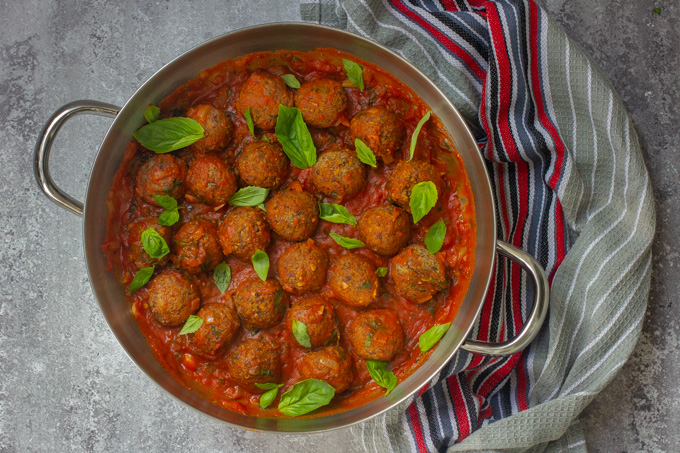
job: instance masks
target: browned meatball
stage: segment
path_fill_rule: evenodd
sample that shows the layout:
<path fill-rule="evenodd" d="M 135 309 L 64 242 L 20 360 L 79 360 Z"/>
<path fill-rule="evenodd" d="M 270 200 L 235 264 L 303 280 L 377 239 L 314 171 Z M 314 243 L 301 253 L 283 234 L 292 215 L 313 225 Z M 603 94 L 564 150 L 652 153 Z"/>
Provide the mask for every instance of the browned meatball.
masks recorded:
<path fill-rule="evenodd" d="M 341 83 L 330 79 L 322 79 L 303 84 L 295 93 L 295 104 L 300 110 L 304 121 L 309 125 L 320 128 L 325 128 L 337 125 L 347 106 L 347 97 Z"/>
<path fill-rule="evenodd" d="M 222 261 L 223 255 L 218 242 L 218 237 L 217 230 L 211 222 L 203 219 L 194 219 L 182 225 L 174 236 L 175 256 L 173 259 L 173 266 L 180 267 L 192 274 L 211 271 Z"/>
<path fill-rule="evenodd" d="M 390 112 L 378 107 L 370 107 L 355 115 L 350 122 L 350 133 L 353 140 L 358 138 L 364 142 L 378 156 L 386 163 L 390 163 L 394 160 L 392 156 L 394 151 L 401 147 L 405 133 L 405 129 L 401 120 L 396 116 Z"/>
<path fill-rule="evenodd" d="M 289 169 L 289 163 L 280 145 L 263 141 L 255 141 L 247 144 L 237 159 L 236 164 L 242 183 L 247 186 L 249 185 L 272 189 L 278 188 L 284 181 Z"/>
<path fill-rule="evenodd" d="M 386 188 L 392 201 L 410 213 L 411 212 L 410 203 L 411 191 L 416 184 L 426 181 L 431 181 L 435 184 L 438 193 L 441 197 L 443 185 L 439 170 L 434 166 L 427 162 L 418 160 L 400 161 L 396 166 L 387 181 Z"/>
<path fill-rule="evenodd" d="M 351 357 L 339 346 L 328 346 L 328 347 L 307 353 L 300 361 L 299 367 L 300 373 L 303 379 L 307 379 L 312 378 L 326 381 L 330 385 L 335 388 L 335 394 L 341 393 L 349 388 L 354 378 Z"/>
<path fill-rule="evenodd" d="M 416 303 L 423 303 L 429 301 L 438 292 L 447 287 L 444 262 L 439 254 L 431 255 L 423 245 L 411 245 L 403 250 L 391 260 L 391 275 L 398 293 L 405 298 Z"/>
<path fill-rule="evenodd" d="M 381 255 L 389 255 L 397 253 L 409 241 L 411 234 L 411 228 L 409 216 L 405 211 L 393 205 L 387 205 L 377 206 L 366 211 L 358 221 L 358 230 L 360 238 L 366 245 L 370 249 Z"/>
<path fill-rule="evenodd" d="M 214 206 L 220 206 L 226 204 L 238 188 L 235 176 L 222 159 L 213 155 L 207 155 L 196 158 L 191 165 L 188 171 L 186 181 L 187 192 L 185 197 L 190 203 L 199 202 Z"/>
<path fill-rule="evenodd" d="M 289 107 L 293 107 L 293 94 L 289 91 L 284 82 L 281 78 L 263 71 L 259 71 L 251 74 L 248 79 L 241 87 L 238 103 L 239 112 L 244 115 L 247 109 L 250 108 L 250 114 L 255 125 L 260 128 L 266 130 L 274 128 L 277 118 L 280 104 Z"/>
<path fill-rule="evenodd" d="M 219 303 L 212 303 L 203 306 L 196 315 L 204 321 L 201 326 L 192 336 L 192 342 L 194 350 L 200 355 L 210 359 L 215 358 L 220 351 L 233 340 L 240 326 L 240 323 L 236 314 L 229 306 Z"/>
<path fill-rule="evenodd" d="M 317 291 L 321 289 L 325 281 L 329 260 L 326 252 L 315 244 L 313 240 L 310 239 L 305 242 L 293 244 L 285 250 L 278 260 L 278 271 L 279 279 L 284 289 L 289 292 L 295 294 L 300 294 Z"/>
<path fill-rule="evenodd" d="M 218 151 L 226 147 L 233 137 L 233 124 L 227 115 L 213 106 L 204 104 L 190 108 L 186 113 L 186 117 L 193 119 L 200 123 L 204 130 L 204 137 L 191 145 L 191 149 L 200 154 Z"/>
<path fill-rule="evenodd" d="M 265 204 L 266 211 L 266 218 L 272 230 L 284 239 L 290 241 L 302 241 L 310 237 L 314 232 L 319 222 L 319 211 L 317 202 L 313 195 L 299 188 L 299 190 L 290 189 L 285 191 L 274 194 Z"/>
<path fill-rule="evenodd" d="M 170 243 L 171 235 L 171 228 L 158 224 L 158 219 L 154 217 L 140 220 L 134 223 L 128 224 L 129 237 L 128 241 L 129 247 L 129 253 L 130 259 L 138 269 L 155 265 L 161 266 L 167 263 L 170 255 L 166 255 L 159 259 L 153 258 L 147 254 L 143 247 L 141 236 L 144 231 L 150 228 L 156 230 L 167 243 Z"/>
<path fill-rule="evenodd" d="M 379 285 L 375 266 L 367 259 L 359 255 L 349 252 L 335 260 L 332 264 L 329 273 L 330 275 L 329 280 L 330 286 L 337 297 L 348 305 L 360 307 L 368 305 L 375 299 Z"/>
<path fill-rule="evenodd" d="M 386 361 L 391 360 L 402 347 L 404 342 L 404 335 L 402 327 L 396 313 L 388 309 L 376 309 L 359 313 L 350 324 L 348 331 L 349 339 L 357 355 L 367 360 Z"/>
<path fill-rule="evenodd" d="M 191 314 L 195 313 L 198 309 L 200 304 L 200 293 L 194 284 L 187 277 L 177 270 L 170 269 L 152 278 L 148 286 L 148 300 L 149 306 L 157 321 L 161 324 L 167 326 L 178 326 L 183 324 Z"/>
<path fill-rule="evenodd" d="M 261 383 L 278 382 L 281 376 L 281 363 L 280 350 L 279 346 L 266 339 L 259 337 L 247 339 L 230 351 L 227 362 L 228 370 L 232 378 L 251 392 L 260 393 L 264 391 L 255 387 L 255 383 Z"/>
<path fill-rule="evenodd" d="M 265 251 L 271 240 L 271 234 L 263 213 L 259 208 L 247 207 L 237 207 L 228 212 L 222 220 L 219 226 L 219 241 L 225 256 L 231 254 L 244 261 L 250 262 L 253 255 L 257 250 Z"/>
<path fill-rule="evenodd" d="M 355 195 L 363 188 L 366 178 L 366 168 L 357 157 L 356 153 L 344 148 L 335 148 L 322 154 L 312 169 L 312 181 L 317 190 L 327 196 L 335 199 L 339 202 L 352 198 Z"/>
<path fill-rule="evenodd" d="M 287 326 L 289 331 L 293 333 L 293 321 L 301 322 L 305 324 L 312 348 L 324 345 L 338 336 L 334 306 L 330 302 L 318 297 L 312 297 L 300 301 L 296 303 L 289 309 L 287 317 Z"/>
<path fill-rule="evenodd" d="M 135 191 L 136 195 L 148 203 L 158 206 L 158 204 L 152 195 L 168 195 L 176 199 L 181 197 L 184 193 L 184 182 L 186 170 L 183 164 L 177 159 L 169 154 L 155 154 L 139 168 L 136 178 L 135 185 Z"/>
<path fill-rule="evenodd" d="M 278 323 L 283 317 L 288 303 L 288 297 L 277 280 L 272 279 L 263 282 L 258 276 L 245 281 L 238 287 L 234 295 L 235 308 L 245 327 L 250 329 L 271 327 Z"/>

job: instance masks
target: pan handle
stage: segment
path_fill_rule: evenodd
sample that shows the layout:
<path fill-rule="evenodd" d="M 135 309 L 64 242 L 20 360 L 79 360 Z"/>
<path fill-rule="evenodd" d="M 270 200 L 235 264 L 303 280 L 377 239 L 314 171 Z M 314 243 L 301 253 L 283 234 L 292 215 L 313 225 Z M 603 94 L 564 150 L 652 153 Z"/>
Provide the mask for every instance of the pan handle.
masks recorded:
<path fill-rule="evenodd" d="M 515 354 L 528 346 L 538 333 L 545 319 L 549 306 L 549 287 L 546 275 L 540 264 L 530 255 L 524 251 L 502 241 L 497 241 L 496 249 L 497 253 L 514 261 L 530 274 L 535 288 L 535 298 L 532 310 L 527 320 L 517 336 L 507 341 L 499 343 L 491 343 L 468 339 L 461 347 L 465 350 L 472 353 L 486 355 L 503 356 Z"/>
<path fill-rule="evenodd" d="M 73 101 L 58 109 L 46 123 L 39 137 L 34 156 L 34 170 L 36 181 L 47 197 L 60 206 L 78 215 L 83 216 L 83 204 L 61 190 L 54 182 L 49 172 L 49 157 L 52 146 L 57 134 L 65 122 L 71 117 L 78 114 L 85 113 L 109 117 L 115 117 L 121 109 L 115 105 L 89 100 Z"/>

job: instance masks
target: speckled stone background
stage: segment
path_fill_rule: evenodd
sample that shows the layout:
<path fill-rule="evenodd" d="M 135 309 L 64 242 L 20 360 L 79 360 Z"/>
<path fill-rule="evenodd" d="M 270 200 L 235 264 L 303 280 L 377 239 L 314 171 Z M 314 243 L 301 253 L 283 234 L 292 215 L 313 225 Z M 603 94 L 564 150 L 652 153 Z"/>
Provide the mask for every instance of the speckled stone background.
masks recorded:
<path fill-rule="evenodd" d="M 191 410 L 167 396 L 130 361 L 109 330 L 89 287 L 82 246 L 81 219 L 50 203 L 38 189 L 33 179 L 32 154 L 38 133 L 47 117 L 62 104 L 76 99 L 94 99 L 122 105 L 152 73 L 180 53 L 212 37 L 234 29 L 265 22 L 300 19 L 297 2 L 260 0 L 172 2 L 133 2 L 39 0 L 15 2 L 0 0 L 0 451 L 236 451 L 322 451 L 326 453 L 354 451 L 359 448 L 348 430 L 314 435 L 275 435 L 232 429 Z M 658 226 L 650 304 L 641 339 L 628 365 L 581 416 L 591 452 L 678 451 L 680 418 L 680 316 L 673 304 L 680 293 L 678 238 L 680 234 L 680 178 L 677 161 L 680 144 L 680 0 L 542 0 L 542 4 L 591 55 L 608 76 L 628 107 L 640 136 L 658 204 Z M 67 192 L 82 200 L 95 152 L 109 125 L 107 118 L 79 117 L 71 121 L 57 139 L 51 161 L 54 178 Z"/>

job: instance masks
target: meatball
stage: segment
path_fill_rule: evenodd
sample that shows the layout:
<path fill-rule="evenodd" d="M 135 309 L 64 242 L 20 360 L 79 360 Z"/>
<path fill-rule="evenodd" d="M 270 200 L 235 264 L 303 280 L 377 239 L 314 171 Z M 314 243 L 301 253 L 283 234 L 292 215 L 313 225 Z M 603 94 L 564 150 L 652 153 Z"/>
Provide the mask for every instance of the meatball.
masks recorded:
<path fill-rule="evenodd" d="M 208 153 L 218 151 L 226 147 L 232 139 L 234 127 L 228 116 L 224 113 L 211 105 L 202 104 L 195 107 L 191 107 L 186 113 L 186 117 L 196 120 L 204 128 L 204 137 L 191 145 L 191 149 L 199 154 Z"/>
<path fill-rule="evenodd" d="M 218 237 L 217 230 L 211 222 L 203 219 L 193 219 L 182 226 L 174 236 L 175 255 L 173 259 L 173 266 L 181 268 L 192 274 L 196 274 L 202 271 L 206 272 L 211 271 L 222 261 L 223 255 L 218 242 Z"/>
<path fill-rule="evenodd" d="M 401 120 L 396 116 L 390 112 L 378 107 L 370 107 L 355 115 L 350 122 L 350 133 L 353 139 L 361 139 L 378 156 L 386 163 L 390 163 L 394 160 L 392 156 L 393 152 L 401 147 L 405 133 L 405 128 Z"/>
<path fill-rule="evenodd" d="M 239 96 L 238 105 L 239 112 L 244 115 L 247 109 L 250 108 L 250 114 L 253 121 L 256 126 L 264 130 L 268 130 L 274 128 L 277 118 L 280 104 L 289 107 L 293 107 L 293 96 L 281 78 L 263 71 L 259 71 L 251 74 L 245 83 L 242 85 Z"/>
<path fill-rule="evenodd" d="M 234 380 L 252 392 L 262 392 L 263 390 L 258 389 L 254 383 L 274 383 L 278 382 L 281 376 L 281 363 L 280 350 L 279 346 L 266 339 L 259 337 L 247 339 L 230 351 L 227 362 L 227 366 L 229 373 Z"/>
<path fill-rule="evenodd" d="M 303 84 L 295 93 L 295 104 L 299 109 L 305 122 L 309 125 L 320 128 L 325 128 L 337 125 L 347 106 L 347 97 L 341 83 L 330 79 L 321 79 Z"/>
<path fill-rule="evenodd" d="M 148 203 L 158 206 L 158 204 L 153 197 L 155 195 L 168 195 L 176 199 L 181 197 L 184 193 L 184 182 L 186 170 L 181 161 L 169 154 L 155 154 L 139 168 L 135 182 L 135 191 L 136 195 Z"/>
<path fill-rule="evenodd" d="M 426 181 L 432 181 L 435 185 L 441 197 L 443 185 L 439 170 L 434 166 L 428 162 L 417 160 L 411 161 L 400 161 L 396 166 L 386 183 L 386 189 L 392 201 L 410 213 L 411 213 L 410 203 L 411 191 L 416 184 Z"/>
<path fill-rule="evenodd" d="M 187 192 L 185 197 L 190 203 L 199 202 L 214 206 L 221 206 L 227 203 L 238 188 L 235 176 L 222 159 L 213 155 L 208 155 L 196 158 L 191 165 L 188 171 L 186 181 Z"/>
<path fill-rule="evenodd" d="M 391 260 L 391 275 L 398 293 L 405 298 L 418 304 L 429 301 L 437 293 L 447 287 L 443 258 L 439 254 L 431 255 L 423 245 L 411 245 L 403 250 Z"/>
<path fill-rule="evenodd" d="M 366 211 L 358 221 L 358 230 L 360 239 L 365 243 L 368 248 L 381 255 L 389 255 L 397 253 L 409 241 L 411 234 L 411 228 L 409 216 L 405 211 L 393 205 L 387 205 L 377 206 Z"/>
<path fill-rule="evenodd" d="M 255 141 L 247 144 L 237 159 L 236 164 L 242 183 L 247 186 L 248 185 L 274 189 L 278 188 L 284 181 L 289 169 L 289 163 L 280 145 L 263 141 Z"/>
<path fill-rule="evenodd" d="M 283 317 L 288 303 L 288 297 L 277 280 L 273 280 L 262 281 L 258 276 L 245 281 L 238 287 L 234 295 L 235 308 L 245 327 L 250 329 L 271 327 L 278 323 Z"/>
<path fill-rule="evenodd" d="M 333 198 L 340 202 L 351 198 L 359 192 L 364 185 L 366 178 L 366 168 L 357 157 L 356 153 L 350 151 L 344 148 L 335 148 L 322 154 L 312 169 L 312 182 L 318 191 L 329 197 Z"/>
<path fill-rule="evenodd" d="M 329 273 L 330 275 L 329 280 L 330 286 L 336 296 L 348 305 L 359 307 L 368 305 L 375 299 L 379 285 L 375 266 L 367 259 L 359 255 L 349 252 L 339 258 L 332 263 Z"/>
<path fill-rule="evenodd" d="M 402 347 L 404 342 L 404 335 L 402 327 L 396 313 L 388 309 L 376 309 L 359 313 L 349 325 L 348 333 L 349 339 L 357 355 L 367 360 L 386 361 L 391 360 Z"/>
<path fill-rule="evenodd" d="M 266 212 L 266 218 L 272 230 L 284 239 L 290 241 L 302 241 L 309 238 L 315 231 L 319 221 L 319 210 L 317 202 L 313 195 L 305 191 L 298 187 L 299 190 L 292 189 L 274 194 L 265 204 Z"/>
<path fill-rule="evenodd" d="M 141 236 L 144 231 L 150 228 L 155 229 L 168 244 L 171 239 L 171 228 L 159 224 L 156 217 L 143 219 L 128 225 L 129 237 L 128 241 L 129 247 L 129 253 L 130 259 L 138 269 L 155 265 L 161 266 L 167 263 L 170 255 L 166 255 L 159 259 L 153 258 L 147 254 L 143 247 Z"/>
<path fill-rule="evenodd" d="M 192 342 L 194 350 L 200 355 L 210 359 L 215 358 L 220 351 L 233 340 L 239 329 L 240 323 L 236 314 L 233 309 L 226 305 L 221 303 L 212 303 L 204 305 L 198 312 L 197 316 L 203 320 L 202 324 L 192 337 Z"/>
<path fill-rule="evenodd" d="M 351 358 L 340 346 L 328 346 L 328 347 L 307 353 L 300 361 L 299 368 L 300 373 L 303 379 L 313 378 L 326 381 L 330 385 L 335 388 L 335 394 L 341 393 L 349 388 L 354 378 Z"/>
<path fill-rule="evenodd" d="M 320 290 L 324 284 L 329 262 L 326 252 L 315 244 L 313 240 L 310 239 L 305 242 L 293 244 L 285 250 L 278 260 L 278 275 L 282 285 L 285 290 L 293 294 L 301 294 Z"/>
<path fill-rule="evenodd" d="M 191 314 L 195 313 L 198 309 L 200 304 L 200 295 L 198 290 L 194 284 L 187 277 L 177 270 L 170 269 L 152 278 L 148 286 L 148 304 L 157 321 L 164 326 L 178 326 L 183 324 Z"/>
<path fill-rule="evenodd" d="M 296 303 L 289 309 L 287 317 L 287 326 L 289 331 L 293 333 L 293 321 L 301 322 L 305 324 L 312 348 L 322 346 L 337 337 L 338 334 L 334 306 L 330 302 L 318 297 L 312 297 L 300 301 Z"/>
<path fill-rule="evenodd" d="M 265 250 L 270 243 L 271 239 L 271 234 L 263 213 L 259 208 L 247 207 L 237 207 L 228 212 L 222 220 L 219 226 L 219 241 L 225 256 L 232 254 L 238 258 L 249 263 L 253 255 L 258 250 Z"/>

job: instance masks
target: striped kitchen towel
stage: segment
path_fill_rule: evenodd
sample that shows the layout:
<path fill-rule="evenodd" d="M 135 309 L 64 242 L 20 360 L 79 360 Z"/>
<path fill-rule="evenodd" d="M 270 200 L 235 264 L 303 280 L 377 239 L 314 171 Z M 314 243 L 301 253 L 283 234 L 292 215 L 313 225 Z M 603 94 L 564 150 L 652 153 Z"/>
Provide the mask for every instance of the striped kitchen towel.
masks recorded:
<path fill-rule="evenodd" d="M 473 450 L 586 451 L 578 415 L 626 362 L 640 333 L 650 285 L 651 246 L 655 227 L 654 201 L 636 134 L 621 102 L 601 73 L 533 0 L 305 0 L 300 9 L 304 20 L 347 29 L 385 45 L 415 64 L 443 90 L 471 124 L 486 160 L 495 193 L 499 237 L 531 253 L 547 269 L 552 287 L 549 317 L 536 340 L 524 352 L 505 358 L 489 358 L 460 352 L 429 384 L 403 405 L 352 429 L 367 451 L 460 451 Z M 471 338 L 500 342 L 516 334 L 530 308 L 532 287 L 520 269 L 499 259 L 489 294 Z"/>

